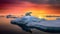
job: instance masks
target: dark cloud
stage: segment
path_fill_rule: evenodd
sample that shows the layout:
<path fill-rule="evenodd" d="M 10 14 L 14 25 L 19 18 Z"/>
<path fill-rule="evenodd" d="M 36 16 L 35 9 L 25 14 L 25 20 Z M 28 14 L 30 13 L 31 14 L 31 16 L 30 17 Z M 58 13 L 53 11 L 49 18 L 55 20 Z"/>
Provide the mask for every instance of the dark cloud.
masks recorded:
<path fill-rule="evenodd" d="M 14 5 L 20 4 L 20 1 L 14 0 L 0 0 L 0 10 L 5 10 L 9 8 L 9 6 Z"/>
<path fill-rule="evenodd" d="M 52 5 L 52 7 L 51 5 L 52 9 L 60 9 L 60 0 L 0 0 L 0 10 L 5 10 L 9 8 L 9 6 L 13 5 L 13 6 L 18 4 L 19 5 L 24 3 L 22 2 L 28 2 L 39 5 L 40 4 L 48 4 Z"/>
<path fill-rule="evenodd" d="M 46 2 L 43 0 L 19 0 L 21 1 L 25 1 L 37 4 L 44 4 Z"/>
<path fill-rule="evenodd" d="M 16 3 L 16 0 L 0 0 L 0 4 L 11 4 Z"/>
<path fill-rule="evenodd" d="M 49 4 L 60 4 L 60 0 L 49 0 L 48 3 Z"/>
<path fill-rule="evenodd" d="M 0 0 L 0 4 L 6 4 L 4 3 L 8 4 L 6 3 L 11 4 L 19 3 L 20 2 L 25 1 L 37 4 L 60 4 L 60 0 L 47 0 L 49 1 L 45 0 Z"/>
<path fill-rule="evenodd" d="M 18 0 L 21 1 L 25 1 L 37 4 L 60 4 L 60 0 Z"/>
<path fill-rule="evenodd" d="M 43 1 L 45 0 L 26 0 L 33 3 L 40 4 L 45 3 Z"/>

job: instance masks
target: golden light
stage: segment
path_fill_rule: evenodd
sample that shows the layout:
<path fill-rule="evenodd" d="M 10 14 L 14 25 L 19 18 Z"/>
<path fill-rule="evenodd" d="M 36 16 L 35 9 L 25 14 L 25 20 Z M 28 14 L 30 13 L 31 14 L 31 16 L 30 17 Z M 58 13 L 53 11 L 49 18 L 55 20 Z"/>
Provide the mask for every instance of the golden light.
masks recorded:
<path fill-rule="evenodd" d="M 46 10 L 40 10 L 39 13 L 42 14 L 46 13 Z"/>
<path fill-rule="evenodd" d="M 42 19 L 44 17 L 39 16 L 38 18 Z"/>

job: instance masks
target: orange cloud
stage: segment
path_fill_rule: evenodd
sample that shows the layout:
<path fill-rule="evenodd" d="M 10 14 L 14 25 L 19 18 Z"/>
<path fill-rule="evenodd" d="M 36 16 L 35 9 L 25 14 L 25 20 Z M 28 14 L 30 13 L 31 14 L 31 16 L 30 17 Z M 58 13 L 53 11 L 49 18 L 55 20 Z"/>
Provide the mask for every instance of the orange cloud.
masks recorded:
<path fill-rule="evenodd" d="M 3 7 L 4 9 L 2 9 L 0 10 L 0 14 L 20 14 L 22 15 L 28 11 L 31 11 L 33 13 L 32 15 L 34 15 L 34 16 L 45 16 L 49 14 L 55 14 L 56 15 L 56 14 L 60 14 L 60 10 L 59 10 L 60 8 L 58 10 L 58 6 L 50 5 L 49 4 L 35 4 L 30 2 L 25 2 L 23 1 L 23 2 L 21 2 L 21 4 L 19 3 L 19 4 L 5 4 L 5 7 Z M 47 14 L 45 15 L 45 14 Z M 56 9 L 55 8 L 56 8 Z"/>

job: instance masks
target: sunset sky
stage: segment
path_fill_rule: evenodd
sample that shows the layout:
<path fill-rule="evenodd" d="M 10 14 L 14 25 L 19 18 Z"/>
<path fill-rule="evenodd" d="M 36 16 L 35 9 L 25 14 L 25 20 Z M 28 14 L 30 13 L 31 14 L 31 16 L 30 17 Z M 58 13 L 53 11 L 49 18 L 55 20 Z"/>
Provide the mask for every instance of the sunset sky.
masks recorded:
<path fill-rule="evenodd" d="M 6 16 L 11 14 L 13 17 L 18 17 L 19 18 L 23 16 L 25 16 L 23 15 L 27 12 L 32 12 L 32 16 L 37 16 L 35 17 L 43 18 L 47 20 L 56 20 L 56 18 L 54 17 L 53 18 L 47 17 L 46 16 L 60 16 L 60 0 L 0 0 L 0 34 L 2 33 L 7 34 L 5 33 L 10 34 L 19 34 L 17 33 L 21 34 L 25 34 L 26 33 L 22 30 L 23 29 L 19 27 L 19 26 L 11 24 L 10 22 L 12 22 L 10 21 L 15 19 L 13 18 L 9 18 L 9 20 Z M 31 34 L 38 34 L 36 33 L 41 34 L 39 33 L 44 34 L 49 34 L 51 33 L 47 33 L 40 31 L 42 32 L 33 30 L 31 31 L 35 31 Z M 53 34 L 52 32 L 51 34 Z M 57 23 L 58 23 L 58 22 L 57 21 Z M 27 33 L 28 33 L 28 32 L 27 31 Z M 29 34 L 30 34 L 30 33 L 29 32 Z"/>
<path fill-rule="evenodd" d="M 32 12 L 32 15 L 37 16 L 41 16 L 52 15 L 50 14 L 55 15 L 59 15 L 60 17 L 60 0 L 0 0 L 0 14 L 17 14 L 21 15 L 27 12 Z"/>

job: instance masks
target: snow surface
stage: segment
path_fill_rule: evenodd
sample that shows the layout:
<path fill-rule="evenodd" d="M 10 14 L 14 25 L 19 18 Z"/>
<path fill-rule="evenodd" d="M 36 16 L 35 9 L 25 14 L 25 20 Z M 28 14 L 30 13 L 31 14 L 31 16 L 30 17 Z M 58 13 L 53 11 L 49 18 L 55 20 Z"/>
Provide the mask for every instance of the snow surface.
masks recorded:
<path fill-rule="evenodd" d="M 60 20 L 58 19 L 57 20 L 45 20 L 45 19 L 39 19 L 39 18 L 33 16 L 23 16 L 22 18 L 18 18 L 12 21 L 15 21 L 16 23 L 21 24 L 22 23 L 22 24 L 26 24 L 27 26 L 37 26 L 37 27 L 40 27 L 40 26 L 47 26 L 47 27 L 60 27 Z M 27 23 L 27 24 L 26 23 Z"/>

